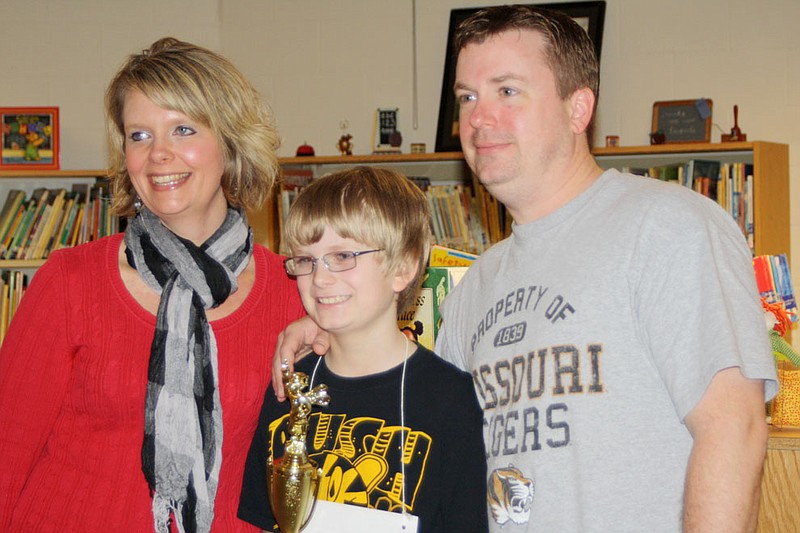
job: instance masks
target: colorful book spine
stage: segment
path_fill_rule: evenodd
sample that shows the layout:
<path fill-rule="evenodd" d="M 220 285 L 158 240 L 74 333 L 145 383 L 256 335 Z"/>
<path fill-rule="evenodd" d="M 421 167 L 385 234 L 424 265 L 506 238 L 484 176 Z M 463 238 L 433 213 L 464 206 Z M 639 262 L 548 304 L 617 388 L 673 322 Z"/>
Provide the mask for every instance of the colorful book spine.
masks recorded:
<path fill-rule="evenodd" d="M 775 255 L 761 255 L 753 258 L 753 266 L 758 290 L 761 296 L 770 304 L 782 303 L 792 321 L 798 321 L 797 306 L 788 261 L 785 253 Z"/>

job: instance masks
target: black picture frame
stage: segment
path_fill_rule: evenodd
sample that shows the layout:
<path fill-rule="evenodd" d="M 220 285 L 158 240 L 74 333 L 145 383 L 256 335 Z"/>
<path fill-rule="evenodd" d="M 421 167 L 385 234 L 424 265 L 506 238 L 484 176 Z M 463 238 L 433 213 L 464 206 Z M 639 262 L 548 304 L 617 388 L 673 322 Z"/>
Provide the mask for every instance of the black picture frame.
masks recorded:
<path fill-rule="evenodd" d="M 663 133 L 663 143 L 689 143 L 693 142 L 706 143 L 710 142 L 713 110 L 713 100 L 705 98 L 689 100 L 658 101 L 653 104 L 651 133 Z M 705 114 L 700 110 L 705 109 Z"/>
<path fill-rule="evenodd" d="M 461 151 L 461 145 L 458 133 L 458 109 L 453 90 L 457 55 L 452 43 L 454 31 L 460 23 L 483 7 L 455 9 L 451 10 L 448 33 L 444 71 L 437 128 L 435 148 L 435 152 L 456 152 Z M 599 62 L 601 51 L 606 3 L 605 0 L 559 3 L 525 4 L 560 11 L 577 20 L 587 31 L 595 47 L 595 51 Z"/>

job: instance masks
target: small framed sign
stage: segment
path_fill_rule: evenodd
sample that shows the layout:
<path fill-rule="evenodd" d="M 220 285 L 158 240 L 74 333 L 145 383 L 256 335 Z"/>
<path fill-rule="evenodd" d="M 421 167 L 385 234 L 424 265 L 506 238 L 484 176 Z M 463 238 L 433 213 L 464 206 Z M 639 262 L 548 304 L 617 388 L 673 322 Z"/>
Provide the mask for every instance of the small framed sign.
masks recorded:
<path fill-rule="evenodd" d="M 710 142 L 713 104 L 711 99 L 701 98 L 694 100 L 661 101 L 653 103 L 652 124 L 652 133 L 663 133 L 665 143 L 674 143 Z"/>
<path fill-rule="evenodd" d="M 57 107 L 0 107 L 0 117 L 2 156 L 0 160 L 0 170 L 54 170 L 59 168 L 59 111 Z"/>
<path fill-rule="evenodd" d="M 402 138 L 398 129 L 398 108 L 393 108 L 384 107 L 376 109 L 375 124 L 373 135 L 373 150 L 375 153 L 400 152 L 400 146 Z"/>

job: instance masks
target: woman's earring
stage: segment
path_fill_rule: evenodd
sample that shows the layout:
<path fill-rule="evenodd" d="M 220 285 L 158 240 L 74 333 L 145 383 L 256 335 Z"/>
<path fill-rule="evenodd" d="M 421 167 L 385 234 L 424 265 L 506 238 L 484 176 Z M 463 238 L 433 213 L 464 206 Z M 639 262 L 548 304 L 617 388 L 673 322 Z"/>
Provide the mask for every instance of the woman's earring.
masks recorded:
<path fill-rule="evenodd" d="M 140 197 L 137 195 L 133 203 L 133 207 L 135 211 L 137 214 L 141 211 L 143 207 L 143 203 Z"/>

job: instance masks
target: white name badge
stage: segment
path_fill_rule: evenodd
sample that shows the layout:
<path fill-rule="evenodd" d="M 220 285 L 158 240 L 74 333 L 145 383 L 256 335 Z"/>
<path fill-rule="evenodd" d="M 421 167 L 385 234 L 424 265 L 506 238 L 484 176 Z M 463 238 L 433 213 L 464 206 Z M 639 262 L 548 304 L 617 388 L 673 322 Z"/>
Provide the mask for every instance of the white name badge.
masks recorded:
<path fill-rule="evenodd" d="M 364 533 L 387 532 L 416 533 L 418 529 L 418 517 L 407 513 L 405 514 L 390 512 L 351 505 L 341 504 L 319 499 L 315 504 L 311 518 L 306 526 L 302 529 L 302 533 Z"/>

